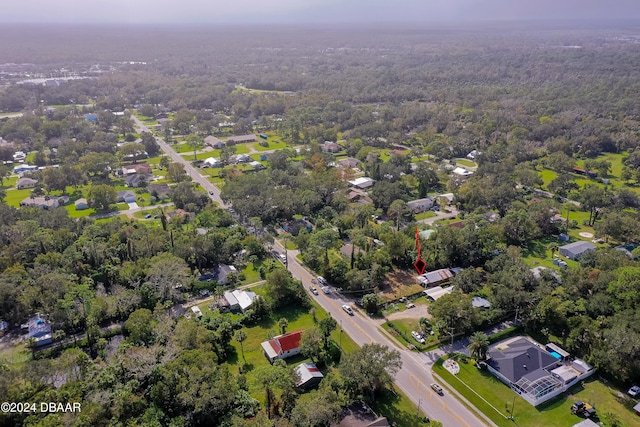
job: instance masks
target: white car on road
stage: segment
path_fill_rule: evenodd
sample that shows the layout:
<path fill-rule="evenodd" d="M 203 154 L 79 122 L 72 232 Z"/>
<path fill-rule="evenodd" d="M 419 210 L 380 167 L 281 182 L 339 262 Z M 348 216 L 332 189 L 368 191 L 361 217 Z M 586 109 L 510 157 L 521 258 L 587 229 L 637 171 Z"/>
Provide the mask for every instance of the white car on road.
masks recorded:
<path fill-rule="evenodd" d="M 342 309 L 348 314 L 351 316 L 354 316 L 354 313 L 351 307 L 350 306 L 345 304 L 346 305 L 342 305 Z"/>

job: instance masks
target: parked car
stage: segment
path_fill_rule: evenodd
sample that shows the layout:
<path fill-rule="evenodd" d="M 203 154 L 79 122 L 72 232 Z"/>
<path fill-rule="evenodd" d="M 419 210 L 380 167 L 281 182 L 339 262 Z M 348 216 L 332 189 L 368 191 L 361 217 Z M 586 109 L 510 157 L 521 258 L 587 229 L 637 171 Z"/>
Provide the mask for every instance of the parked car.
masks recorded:
<path fill-rule="evenodd" d="M 143 217 L 146 219 L 148 219 L 152 218 L 152 215 L 151 214 L 147 214 Z"/>
<path fill-rule="evenodd" d="M 640 394 L 640 387 L 636 385 L 634 385 L 628 390 L 627 394 L 632 397 L 638 397 Z"/>
<path fill-rule="evenodd" d="M 345 304 L 346 305 L 342 305 L 342 309 L 348 314 L 351 316 L 355 315 L 351 307 L 350 306 Z"/>
<path fill-rule="evenodd" d="M 312 286 L 310 286 L 309 289 L 312 294 L 317 295 L 319 294 L 317 288 L 316 288 Z"/>
<path fill-rule="evenodd" d="M 411 334 L 415 340 L 419 342 L 421 344 L 425 344 L 426 341 L 425 341 L 424 337 L 420 333 L 416 331 L 412 331 Z"/>
<path fill-rule="evenodd" d="M 327 285 L 327 282 L 325 278 L 321 276 L 318 276 L 317 278 L 317 282 L 321 285 Z"/>
<path fill-rule="evenodd" d="M 287 256 L 284 254 L 278 254 L 278 258 L 284 263 L 286 264 L 287 262 Z"/>
<path fill-rule="evenodd" d="M 435 391 L 437 394 L 442 395 L 443 393 L 443 388 L 439 385 L 435 383 L 431 383 L 430 386 L 434 392 Z"/>
<path fill-rule="evenodd" d="M 331 288 L 328 286 L 324 286 L 321 288 L 322 290 L 325 294 L 330 294 L 331 292 Z"/>
<path fill-rule="evenodd" d="M 411 302 L 407 302 L 406 307 L 408 309 L 414 308 L 415 306 L 415 304 Z"/>

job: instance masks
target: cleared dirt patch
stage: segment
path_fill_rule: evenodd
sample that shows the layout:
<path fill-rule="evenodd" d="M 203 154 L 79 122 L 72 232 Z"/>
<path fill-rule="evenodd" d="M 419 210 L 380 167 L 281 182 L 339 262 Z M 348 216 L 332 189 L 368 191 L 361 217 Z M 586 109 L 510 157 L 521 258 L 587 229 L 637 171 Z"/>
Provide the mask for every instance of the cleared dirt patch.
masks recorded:
<path fill-rule="evenodd" d="M 385 286 L 381 289 L 382 297 L 387 301 L 391 301 L 396 300 L 404 296 L 408 296 L 420 293 L 423 289 L 420 285 L 416 283 L 416 271 L 400 270 L 395 270 L 387 274 Z"/>

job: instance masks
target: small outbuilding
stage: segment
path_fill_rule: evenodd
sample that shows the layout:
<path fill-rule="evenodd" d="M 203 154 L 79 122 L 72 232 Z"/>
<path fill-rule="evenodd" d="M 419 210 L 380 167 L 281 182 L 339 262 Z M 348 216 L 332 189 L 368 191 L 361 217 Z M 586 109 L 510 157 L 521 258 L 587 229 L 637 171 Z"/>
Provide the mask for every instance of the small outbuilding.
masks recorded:
<path fill-rule="evenodd" d="M 89 208 L 87 200 L 84 198 L 80 198 L 74 202 L 75 208 L 77 210 L 85 210 Z"/>
<path fill-rule="evenodd" d="M 302 389 L 307 390 L 314 387 L 321 382 L 323 376 L 322 372 L 318 369 L 314 363 L 310 362 L 306 363 L 302 363 L 293 370 L 298 374 L 299 379 L 296 383 L 296 387 Z"/>

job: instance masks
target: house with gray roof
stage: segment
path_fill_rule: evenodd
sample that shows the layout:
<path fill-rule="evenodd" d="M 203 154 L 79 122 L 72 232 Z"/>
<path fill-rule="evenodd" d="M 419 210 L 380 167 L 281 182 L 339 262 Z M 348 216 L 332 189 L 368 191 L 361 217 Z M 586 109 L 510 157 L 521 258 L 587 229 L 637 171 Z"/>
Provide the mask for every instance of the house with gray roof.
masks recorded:
<path fill-rule="evenodd" d="M 585 241 L 579 241 L 577 242 L 571 243 L 563 246 L 559 248 L 559 253 L 564 256 L 572 260 L 577 260 L 585 253 L 596 249 L 596 247 L 593 243 Z"/>
<path fill-rule="evenodd" d="M 88 202 L 87 202 L 86 198 L 80 198 L 74 202 L 75 208 L 77 210 L 85 210 L 89 208 Z"/>
<path fill-rule="evenodd" d="M 38 182 L 38 180 L 27 177 L 22 177 L 17 180 L 16 184 L 16 188 L 19 189 L 34 188 L 35 186 Z"/>
<path fill-rule="evenodd" d="M 117 194 L 117 202 L 122 203 L 120 202 L 127 203 L 133 203 L 137 201 L 136 195 L 133 191 L 129 190 L 122 190 L 124 191 L 119 191 Z"/>
<path fill-rule="evenodd" d="M 424 212 L 433 207 L 434 201 L 433 197 L 423 198 L 414 200 L 407 202 L 407 206 L 410 208 L 413 213 L 417 213 Z"/>

